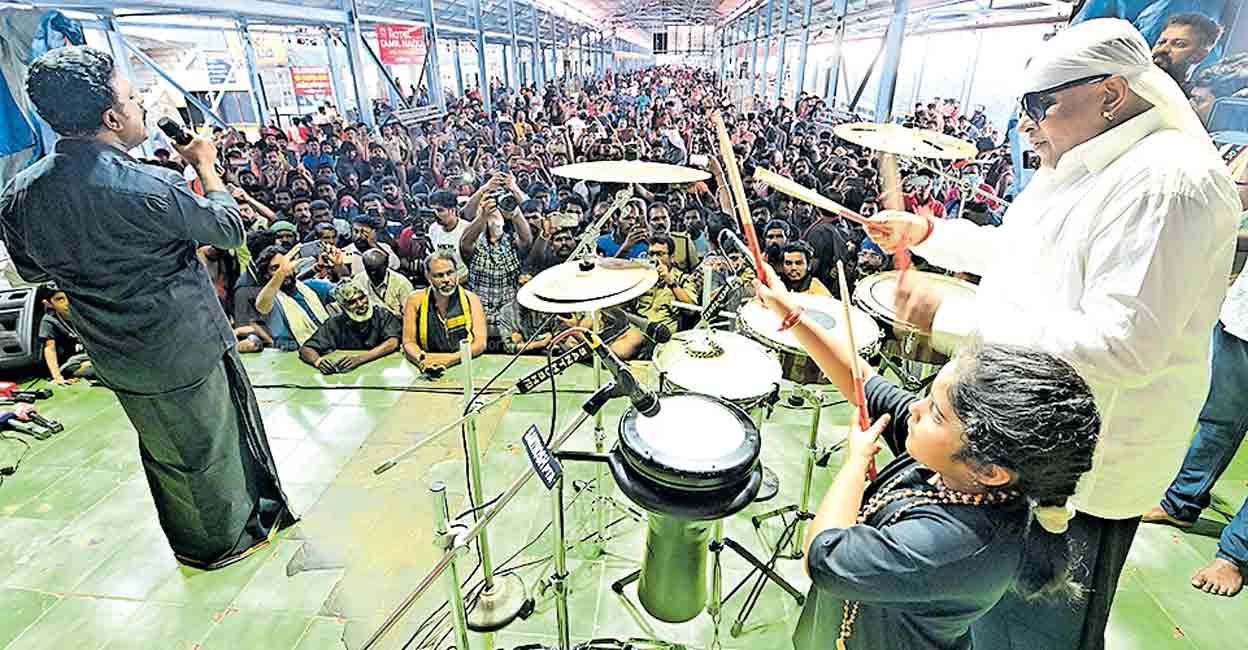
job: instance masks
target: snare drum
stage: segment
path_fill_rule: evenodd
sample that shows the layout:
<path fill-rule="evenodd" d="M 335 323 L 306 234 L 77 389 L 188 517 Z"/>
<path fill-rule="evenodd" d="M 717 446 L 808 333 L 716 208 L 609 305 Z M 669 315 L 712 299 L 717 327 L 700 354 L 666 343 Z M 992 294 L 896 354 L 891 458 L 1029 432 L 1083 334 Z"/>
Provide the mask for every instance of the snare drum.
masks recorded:
<path fill-rule="evenodd" d="M 895 297 L 900 271 L 890 271 L 869 276 L 859 281 L 853 295 L 854 302 L 878 321 L 880 325 L 888 334 L 882 348 L 884 353 L 894 357 L 931 365 L 941 365 L 948 361 L 948 350 L 939 350 L 934 347 L 931 335 L 919 332 L 913 324 L 896 321 Z M 953 277 L 934 273 L 911 270 L 907 272 L 917 274 L 921 282 L 936 289 L 946 299 L 953 297 L 964 300 L 973 300 L 977 289 L 975 285 Z"/>
<path fill-rule="evenodd" d="M 619 422 L 619 441 L 607 458 L 615 481 L 626 496 L 648 512 L 648 524 L 638 592 L 640 602 L 648 613 L 665 622 L 685 622 L 695 617 L 707 605 L 707 545 L 715 521 L 737 513 L 753 501 L 762 482 L 761 441 L 757 428 L 742 408 L 715 397 L 693 393 L 660 397 L 660 411 L 653 417 L 645 417 L 630 407 Z"/>
<path fill-rule="evenodd" d="M 738 329 L 765 346 L 779 352 L 784 377 L 799 384 L 827 384 L 828 380 L 800 344 L 792 331 L 778 332 L 782 319 L 758 301 L 751 301 L 741 307 L 738 317 Z M 842 303 L 834 298 L 804 294 L 793 294 L 792 298 L 803 308 L 803 313 L 820 326 L 838 336 L 844 336 L 844 309 Z M 861 355 L 869 358 L 878 353 L 881 334 L 879 326 L 866 312 L 851 306 L 850 310 L 854 339 Z"/>
<path fill-rule="evenodd" d="M 700 329 L 676 333 L 669 342 L 659 346 L 653 357 L 654 365 L 661 375 L 661 385 L 666 393 L 690 392 L 716 396 L 732 402 L 748 412 L 766 404 L 778 387 L 782 375 L 781 364 L 768 349 L 745 337 L 731 332 Z"/>

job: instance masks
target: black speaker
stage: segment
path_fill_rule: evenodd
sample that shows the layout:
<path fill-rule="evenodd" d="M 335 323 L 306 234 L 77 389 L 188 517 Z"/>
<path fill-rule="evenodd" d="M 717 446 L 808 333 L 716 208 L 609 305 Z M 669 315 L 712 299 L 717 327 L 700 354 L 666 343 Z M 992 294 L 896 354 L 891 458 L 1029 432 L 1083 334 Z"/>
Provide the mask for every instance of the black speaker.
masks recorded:
<path fill-rule="evenodd" d="M 42 315 L 42 306 L 36 300 L 36 288 L 17 288 L 15 289 L 0 289 L 0 369 L 24 368 L 36 364 L 40 356 L 40 352 L 37 340 L 39 319 Z"/>
<path fill-rule="evenodd" d="M 1239 133 L 1241 137 L 1248 134 L 1248 98 L 1227 97 L 1216 100 L 1211 111 L 1207 128 L 1210 133 L 1217 134 L 1225 132 Z M 1222 138 L 1226 143 L 1239 143 L 1229 138 Z"/>
<path fill-rule="evenodd" d="M 653 34 L 653 52 L 656 54 L 666 53 L 667 49 L 668 34 L 665 32 L 657 32 Z"/>

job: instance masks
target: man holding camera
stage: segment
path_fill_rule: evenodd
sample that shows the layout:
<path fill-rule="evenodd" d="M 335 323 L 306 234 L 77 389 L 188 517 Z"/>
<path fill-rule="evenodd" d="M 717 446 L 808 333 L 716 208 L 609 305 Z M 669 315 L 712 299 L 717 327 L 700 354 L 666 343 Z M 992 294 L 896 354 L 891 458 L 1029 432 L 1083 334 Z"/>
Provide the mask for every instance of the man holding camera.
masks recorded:
<path fill-rule="evenodd" d="M 51 154 L 17 175 L 0 201 L 0 229 L 19 275 L 32 282 L 54 281 L 70 298 L 70 311 L 99 378 L 114 392 L 138 434 L 142 461 L 162 529 L 179 563 L 210 570 L 230 564 L 271 540 L 274 533 L 296 521 L 282 490 L 254 394 L 236 350 L 236 339 L 195 249 L 201 244 L 231 250 L 243 245 L 244 231 L 237 205 L 215 169 L 217 150 L 210 140 L 196 138 L 176 150 L 197 171 L 205 196 L 192 194 L 180 174 L 138 162 L 126 152 L 147 140 L 146 116 L 137 91 L 118 71 L 110 54 L 84 46 L 52 49 L 31 64 L 26 81 L 27 92 L 42 118 L 62 137 Z M 145 336 L 178 344 L 156 344 Z"/>
<path fill-rule="evenodd" d="M 517 186 L 514 176 L 507 174 L 495 174 L 473 196 L 464 210 L 471 219 L 459 243 L 459 251 L 469 268 L 467 285 L 480 299 L 486 313 L 490 339 L 508 339 L 512 333 L 519 330 L 519 317 L 516 300 L 521 269 L 521 255 L 527 252 L 534 240 L 528 222 L 517 207 L 527 199 Z"/>

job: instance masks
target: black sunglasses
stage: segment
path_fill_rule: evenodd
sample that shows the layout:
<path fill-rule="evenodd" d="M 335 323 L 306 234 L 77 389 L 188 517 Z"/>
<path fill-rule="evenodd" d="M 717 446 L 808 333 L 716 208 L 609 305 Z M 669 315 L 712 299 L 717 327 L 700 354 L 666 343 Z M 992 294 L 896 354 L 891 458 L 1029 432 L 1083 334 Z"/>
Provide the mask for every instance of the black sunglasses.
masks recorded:
<path fill-rule="evenodd" d="M 1020 101 L 1022 110 L 1031 120 L 1037 124 L 1043 120 L 1049 108 L 1056 103 L 1055 95 L 1059 92 L 1078 86 L 1101 82 L 1113 75 L 1102 74 L 1074 80 L 1043 90 L 1026 93 L 1022 96 Z"/>

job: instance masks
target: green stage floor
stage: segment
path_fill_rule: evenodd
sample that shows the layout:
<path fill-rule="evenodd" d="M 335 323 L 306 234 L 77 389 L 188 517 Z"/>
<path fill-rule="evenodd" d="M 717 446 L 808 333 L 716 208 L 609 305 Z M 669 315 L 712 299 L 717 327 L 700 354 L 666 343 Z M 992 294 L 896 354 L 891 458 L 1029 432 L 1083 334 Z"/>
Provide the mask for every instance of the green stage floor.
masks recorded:
<path fill-rule="evenodd" d="M 40 410 L 67 425 L 63 433 L 35 447 L 0 491 L 0 649 L 315 650 L 359 646 L 439 557 L 431 544 L 430 481 L 448 481 L 455 512 L 463 508 L 464 473 L 458 433 L 444 436 L 386 475 L 374 476 L 370 469 L 453 418 L 461 408 L 461 369 L 436 382 L 422 381 L 396 356 L 348 375 L 324 380 L 289 354 L 265 353 L 245 359 L 254 383 L 348 386 L 434 387 L 434 392 L 257 388 L 270 439 L 287 492 L 304 520 L 262 551 L 224 570 L 208 573 L 178 567 L 161 534 L 140 465 L 135 434 L 110 391 L 81 385 L 59 390 Z M 1189 575 L 1212 557 L 1224 515 L 1211 510 L 1193 533 L 1146 525 L 1139 532 L 1110 622 L 1109 649 L 1151 650 L 1242 647 L 1248 632 L 1248 600 L 1210 597 L 1188 586 Z M 596 637 L 651 637 L 708 648 L 715 625 L 705 613 L 685 625 L 660 624 L 638 613 L 635 586 L 621 598 L 610 591 L 610 583 L 633 570 L 641 558 L 643 525 L 626 521 L 611 528 L 605 555 L 596 557 L 580 547 L 572 552 L 571 632 L 575 641 Z M 797 500 L 810 411 L 779 407 L 764 427 L 764 461 L 782 477 L 781 495 L 727 520 L 725 533 L 759 554 L 781 528 L 774 520 L 756 534 L 750 516 Z M 548 432 L 552 395 L 544 393 L 506 398 L 481 417 L 485 494 L 496 495 L 528 466 L 519 438 L 531 423 Z M 540 560 L 550 551 L 550 501 L 539 481 L 532 481 L 489 529 L 496 564 L 523 550 L 508 567 Z M 728 631 L 746 596 L 745 589 L 728 603 L 720 627 L 724 649 L 786 648 L 797 604 L 776 586 L 767 586 L 743 633 L 734 639 Z M 548 595 L 538 597 L 536 613 L 490 638 L 473 635 L 472 648 L 509 648 L 528 643 L 554 643 L 553 603 Z M 1248 496 L 1248 451 L 1233 464 L 1216 488 L 1215 509 L 1231 514 Z M 568 422 L 593 385 L 591 370 L 577 366 L 560 377 L 559 421 Z M 378 647 L 399 649 L 447 594 L 439 583 Z M 591 529 L 591 499 L 584 494 L 570 507 L 569 539 L 579 539 Z M 826 446 L 842 437 L 848 410 L 840 406 L 824 408 L 820 440 Z M 723 570 L 728 588 L 748 572 L 744 561 L 726 553 Z M 486 357 L 473 366 L 478 384 L 499 370 L 506 359 Z M 533 592 L 550 566 L 539 562 L 518 571 Z M 807 586 L 798 562 L 782 561 L 778 569 L 804 591 Z M 572 439 L 571 448 L 592 450 L 592 427 L 584 426 Z M 621 404 L 605 408 L 608 439 L 613 440 Z M 525 358 L 506 374 L 505 386 L 539 362 Z M 574 464 L 567 468 L 572 479 L 592 480 L 595 467 Z M 833 469 L 815 470 L 816 499 L 831 481 Z M 457 563 L 465 579 L 477 558 L 465 557 Z M 14 453 L 17 446 L 6 442 L 0 454 Z M 607 473 L 607 489 L 619 496 Z"/>

